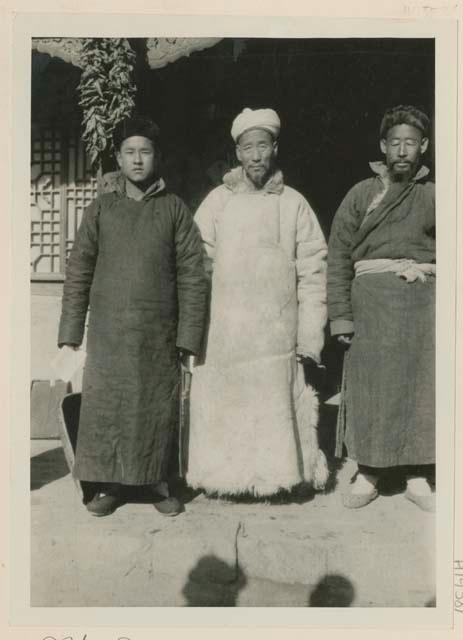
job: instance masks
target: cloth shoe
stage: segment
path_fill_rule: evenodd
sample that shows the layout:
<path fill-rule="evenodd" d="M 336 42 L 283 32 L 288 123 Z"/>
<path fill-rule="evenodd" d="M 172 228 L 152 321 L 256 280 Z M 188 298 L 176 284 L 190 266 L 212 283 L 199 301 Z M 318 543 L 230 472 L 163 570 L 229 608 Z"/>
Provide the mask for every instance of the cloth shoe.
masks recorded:
<path fill-rule="evenodd" d="M 404 497 L 418 506 L 421 510 L 429 512 L 435 512 L 435 494 L 432 489 L 428 478 L 420 475 L 409 475 L 407 478 L 407 488 L 404 494 Z"/>
<path fill-rule="evenodd" d="M 101 517 L 111 515 L 122 503 L 120 492 L 119 488 L 112 488 L 108 489 L 103 489 L 97 492 L 90 502 L 87 503 L 86 508 L 93 516 Z"/>
<path fill-rule="evenodd" d="M 367 505 L 379 496 L 378 491 L 375 487 L 373 491 L 365 493 L 358 494 L 354 494 L 351 492 L 347 492 L 342 495 L 342 500 L 344 507 L 352 509 L 361 508 Z"/>
<path fill-rule="evenodd" d="M 429 512 L 435 512 L 435 496 L 434 492 L 429 495 L 422 495 L 412 492 L 408 487 L 404 494 L 404 497 L 418 506 L 421 510 Z"/>
<path fill-rule="evenodd" d="M 172 496 L 166 497 L 158 494 L 153 496 L 153 505 L 156 510 L 162 515 L 172 517 L 177 515 L 184 511 L 184 506 L 179 500 Z"/>
<path fill-rule="evenodd" d="M 351 485 L 348 491 L 342 494 L 342 500 L 344 507 L 352 509 L 361 508 L 367 505 L 379 496 L 378 491 L 376 486 L 377 478 L 366 474 L 362 474 L 358 472 L 354 477 Z M 359 491 L 357 487 L 361 481 L 365 486 L 365 490 Z"/>

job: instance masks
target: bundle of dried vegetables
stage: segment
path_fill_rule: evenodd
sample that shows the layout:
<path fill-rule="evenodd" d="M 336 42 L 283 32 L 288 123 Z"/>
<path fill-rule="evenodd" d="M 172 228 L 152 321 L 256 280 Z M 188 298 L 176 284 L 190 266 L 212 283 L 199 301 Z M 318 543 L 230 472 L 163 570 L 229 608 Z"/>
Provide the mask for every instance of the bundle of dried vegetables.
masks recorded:
<path fill-rule="evenodd" d="M 90 38 L 85 40 L 83 44 L 81 58 L 83 70 L 78 88 L 79 98 L 79 104 L 84 112 L 83 123 L 84 130 L 83 137 L 92 166 L 101 166 L 101 155 L 104 151 L 112 152 L 112 136 L 115 126 L 122 120 L 132 114 L 135 104 L 134 98 L 136 87 L 133 78 L 133 72 L 136 54 L 131 48 L 127 40 L 120 38 Z"/>

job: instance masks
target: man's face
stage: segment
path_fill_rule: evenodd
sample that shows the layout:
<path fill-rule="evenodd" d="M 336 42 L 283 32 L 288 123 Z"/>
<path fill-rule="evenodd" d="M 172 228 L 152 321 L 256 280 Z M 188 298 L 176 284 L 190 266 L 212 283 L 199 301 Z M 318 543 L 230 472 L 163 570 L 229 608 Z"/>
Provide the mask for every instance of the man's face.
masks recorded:
<path fill-rule="evenodd" d="M 242 165 L 248 177 L 257 188 L 261 188 L 265 183 L 273 171 L 277 152 L 277 143 L 273 139 L 272 135 L 268 131 L 261 129 L 252 129 L 245 132 L 240 136 L 236 149 L 236 154 L 239 161 Z"/>
<path fill-rule="evenodd" d="M 133 136 L 124 140 L 117 155 L 117 160 L 122 173 L 128 179 L 133 183 L 141 187 L 153 181 L 156 175 L 158 155 L 153 143 L 150 139 L 140 136 Z"/>
<path fill-rule="evenodd" d="M 398 181 L 404 181 L 408 180 L 414 176 L 420 163 L 421 156 L 426 150 L 428 146 L 428 140 L 423 137 L 420 130 L 412 126 L 405 124 L 400 124 L 389 129 L 386 139 L 380 140 L 380 146 L 382 151 L 386 157 L 386 163 L 392 178 Z"/>

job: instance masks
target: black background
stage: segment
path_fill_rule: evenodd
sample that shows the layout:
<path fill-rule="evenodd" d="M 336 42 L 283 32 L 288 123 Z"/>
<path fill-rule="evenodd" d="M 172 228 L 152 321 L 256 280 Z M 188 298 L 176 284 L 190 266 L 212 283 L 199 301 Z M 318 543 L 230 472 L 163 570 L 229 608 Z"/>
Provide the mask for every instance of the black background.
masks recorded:
<path fill-rule="evenodd" d="M 230 131 L 232 119 L 244 108 L 272 107 L 279 113 L 282 123 L 279 151 L 279 160 L 287 183 L 303 193 L 316 211 L 324 231 L 328 234 L 333 216 L 346 191 L 356 182 L 370 175 L 368 161 L 381 159 L 379 147 L 379 124 L 385 109 L 396 104 L 414 104 L 434 118 L 434 39 L 238 39 L 228 38 L 212 47 L 180 59 L 159 70 L 150 69 L 146 61 L 146 39 L 131 39 L 130 43 L 137 53 L 136 81 L 137 87 L 137 111 L 149 115 L 157 121 L 163 134 L 164 174 L 169 186 L 187 201 L 193 211 L 215 183 L 208 175 L 208 168 L 217 160 L 233 166 L 236 162 Z M 32 71 L 32 122 L 52 122 L 61 127 L 80 122 L 82 114 L 77 106 L 76 90 L 81 70 L 58 59 L 34 52 Z M 433 171 L 433 136 L 426 160 Z M 114 169 L 113 161 L 105 160 L 105 170 Z"/>

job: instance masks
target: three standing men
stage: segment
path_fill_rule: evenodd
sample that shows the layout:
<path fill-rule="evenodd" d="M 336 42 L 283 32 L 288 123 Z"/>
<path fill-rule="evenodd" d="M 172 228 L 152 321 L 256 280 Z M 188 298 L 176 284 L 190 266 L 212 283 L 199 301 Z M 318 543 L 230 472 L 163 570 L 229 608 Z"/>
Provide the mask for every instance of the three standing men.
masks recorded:
<path fill-rule="evenodd" d="M 313 388 L 305 383 L 303 363 L 319 363 L 326 317 L 326 244 L 314 212 L 300 194 L 286 185 L 276 164 L 280 119 L 272 109 L 245 110 L 233 121 L 232 132 L 240 167 L 233 169 L 202 203 L 196 215 L 212 286 L 210 321 L 204 363 L 196 368 L 192 386 L 188 482 L 211 493 L 268 496 L 306 481 L 322 489 L 328 474 L 325 457 L 317 446 L 318 403 Z M 154 486 L 163 479 L 176 415 L 179 353 L 199 353 L 205 318 L 207 286 L 203 270 L 199 235 L 183 202 L 166 191 L 158 173 L 158 130 L 150 121 L 134 119 L 122 124 L 115 137 L 122 180 L 115 192 L 101 196 L 87 209 L 69 260 L 58 343 L 74 348 L 81 343 L 89 301 L 91 310 L 75 473 L 79 479 L 103 483 L 88 508 L 97 515 L 108 515 L 119 505 L 121 484 Z M 408 472 L 407 497 L 424 509 L 433 509 L 433 494 L 427 478 L 434 462 L 434 352 L 435 218 L 434 188 L 420 160 L 428 145 L 429 118 L 413 107 L 399 106 L 385 113 L 381 126 L 381 147 L 387 162 L 371 164 L 377 176 L 357 184 L 346 196 L 335 217 L 329 243 L 328 298 L 332 334 L 348 348 L 338 432 L 338 456 L 345 442 L 349 456 L 359 462 L 359 471 L 343 503 L 348 507 L 362 507 L 378 496 L 377 483 L 382 468 L 404 466 Z M 157 496 L 155 507 L 171 516 L 181 509 L 176 499 Z"/>
<path fill-rule="evenodd" d="M 429 170 L 421 164 L 421 157 L 428 147 L 429 121 L 426 115 L 414 107 L 401 105 L 387 111 L 381 123 L 379 144 L 387 162 L 370 165 L 376 176 L 360 182 L 349 191 L 336 214 L 330 235 L 328 261 L 328 302 L 332 333 L 348 349 L 345 360 L 344 385 L 338 423 L 338 456 L 344 441 L 349 456 L 358 462 L 359 470 L 348 493 L 343 496 L 345 506 L 351 508 L 365 506 L 378 495 L 377 483 L 384 468 L 402 467 L 408 476 L 405 496 L 424 510 L 434 510 L 434 496 L 429 481 L 435 460 L 435 411 L 434 407 L 435 347 L 435 186 L 428 179 Z"/>
<path fill-rule="evenodd" d="M 200 351 L 207 305 L 207 282 L 204 273 L 199 233 L 185 204 L 176 196 L 167 192 L 159 172 L 159 130 L 153 122 L 144 118 L 132 118 L 120 124 L 113 136 L 122 177 L 113 192 L 100 195 L 86 210 L 67 266 L 58 343 L 65 348 L 75 348 L 82 343 L 87 309 L 91 305 L 78 440 L 74 473 L 79 480 L 100 483 L 100 489 L 87 505 L 88 510 L 98 516 L 109 515 L 120 505 L 122 485 L 148 485 L 152 488 L 154 505 L 161 514 L 174 515 L 182 509 L 177 499 L 156 493 L 156 486 L 166 479 L 166 468 L 178 410 L 179 357 Z"/>
<path fill-rule="evenodd" d="M 306 481 L 318 488 L 324 487 L 328 474 L 325 456 L 319 449 L 317 436 L 318 402 L 314 390 L 304 382 L 303 360 L 319 363 L 326 319 L 326 244 L 315 214 L 301 194 L 286 185 L 276 163 L 281 122 L 273 109 L 246 109 L 235 118 L 231 131 L 240 165 L 224 176 L 223 184 L 212 191 L 198 209 L 195 219 L 201 232 L 212 282 L 210 321 L 204 364 L 195 368 L 192 385 L 189 454 L 187 480 L 189 484 L 215 494 L 268 496 Z"/>

